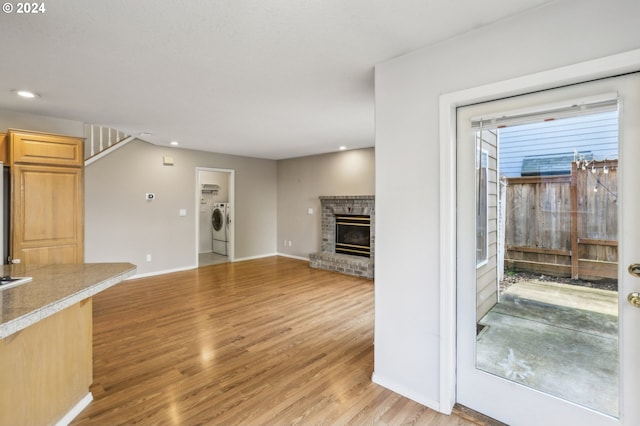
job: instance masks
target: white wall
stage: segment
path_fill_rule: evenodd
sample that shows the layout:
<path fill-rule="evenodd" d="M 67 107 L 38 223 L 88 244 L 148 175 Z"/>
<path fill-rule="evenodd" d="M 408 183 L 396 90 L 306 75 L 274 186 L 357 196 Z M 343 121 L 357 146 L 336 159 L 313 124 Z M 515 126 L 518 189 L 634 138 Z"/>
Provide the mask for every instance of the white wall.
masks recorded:
<path fill-rule="evenodd" d="M 441 259 L 440 235 L 439 196 L 441 172 L 439 163 L 439 99 L 440 95 L 639 48 L 640 4 L 637 0 L 567 0 L 549 4 L 526 13 L 376 66 L 376 228 L 375 349 L 374 381 L 433 408 L 445 411 L 450 410 L 449 401 L 441 400 L 440 372 L 443 367 L 440 363 L 441 336 L 440 331 L 440 287 L 456 284 L 439 282 Z"/>
<path fill-rule="evenodd" d="M 217 168 L 235 171 L 235 202 L 233 219 L 235 224 L 234 260 L 271 255 L 276 253 L 277 165 L 276 161 L 157 146 L 139 141 L 134 141 L 91 164 L 85 170 L 85 261 L 90 262 L 126 261 L 137 264 L 140 276 L 196 267 L 197 263 L 197 247 L 196 222 L 199 218 L 199 192 L 196 169 L 200 167 Z M 163 166 L 163 156 L 174 157 L 174 166 Z M 150 202 L 143 199 L 146 192 L 156 193 L 156 199 Z M 187 209 L 187 217 L 179 216 L 179 209 Z M 146 262 L 146 254 L 152 254 L 152 262 Z"/>
<path fill-rule="evenodd" d="M 0 110 L 0 131 L 5 132 L 8 128 L 50 133 L 69 136 L 84 137 L 84 126 L 83 122 L 31 114 L 22 113 L 8 110 Z"/>
<path fill-rule="evenodd" d="M 309 254 L 321 251 L 321 207 L 319 196 L 356 195 L 375 195 L 374 148 L 368 148 L 327 154 L 303 157 L 278 161 L 278 230 L 277 245 L 279 253 L 300 258 L 308 258 Z M 284 240 L 291 241 L 291 246 L 284 246 Z M 308 208 L 313 208 L 313 214 L 308 214 Z"/>

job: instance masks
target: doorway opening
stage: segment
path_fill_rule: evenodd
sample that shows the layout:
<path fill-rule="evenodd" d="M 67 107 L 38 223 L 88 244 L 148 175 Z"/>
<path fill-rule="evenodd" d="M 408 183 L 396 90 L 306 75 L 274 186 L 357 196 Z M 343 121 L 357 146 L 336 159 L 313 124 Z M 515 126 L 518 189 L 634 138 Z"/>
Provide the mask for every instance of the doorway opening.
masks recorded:
<path fill-rule="evenodd" d="M 196 168 L 196 195 L 197 205 L 196 210 L 198 214 L 197 227 L 196 250 L 198 262 L 198 267 L 213 265 L 233 261 L 234 253 L 234 170 L 211 168 Z"/>
<path fill-rule="evenodd" d="M 639 129 L 633 125 L 640 103 L 640 74 L 635 73 L 457 108 L 456 157 L 456 361 L 456 401 L 509 424 L 624 424 L 637 422 L 639 411 L 627 398 L 637 392 L 635 383 L 626 379 L 640 346 L 633 332 L 640 315 L 625 296 L 634 293 L 640 283 L 626 268 L 637 262 L 639 230 L 634 219 L 639 200 L 632 183 L 640 180 L 640 170 L 632 165 L 640 147 L 636 147 Z M 508 128 L 516 130 L 520 139 L 511 143 L 520 156 L 514 177 L 500 167 L 507 162 Z M 521 126 L 531 124 L 510 121 L 538 113 L 543 116 L 534 119 L 543 130 L 529 139 Z M 609 149 L 597 136 L 612 140 Z M 566 145 L 574 133 L 571 149 Z M 563 126 L 555 132 L 551 125 Z"/>
<path fill-rule="evenodd" d="M 624 76 L 640 69 L 640 50 L 635 50 L 487 85 L 445 94 L 440 97 L 440 162 L 441 166 L 440 201 L 441 224 L 440 313 L 440 407 L 442 412 L 450 413 L 456 401 L 492 417 L 512 423 L 541 424 L 550 419 L 557 424 L 595 423 L 612 425 L 638 423 L 640 415 L 637 404 L 627 400 L 626 396 L 640 394 L 640 383 L 634 380 L 620 380 L 620 418 L 612 418 L 534 391 L 524 393 L 522 387 L 514 385 L 503 387 L 505 380 L 481 380 L 475 372 L 475 351 L 460 347 L 460 341 L 475 341 L 477 333 L 475 311 L 466 321 L 459 318 L 462 289 L 468 280 L 475 283 L 475 213 L 471 205 L 470 226 L 461 229 L 456 217 L 461 214 L 458 203 L 460 192 L 468 190 L 459 181 L 457 130 L 457 108 L 498 99 L 507 99 L 525 94 L 530 94 L 589 81 L 602 81 L 605 89 L 599 93 L 620 91 L 617 85 L 601 79 L 612 76 Z M 638 320 L 637 309 L 627 303 L 627 295 L 637 291 L 637 281 L 626 272 L 626 267 L 637 261 L 639 227 L 630 219 L 635 215 L 622 212 L 619 236 L 626 237 L 619 253 L 619 314 L 621 325 L 619 332 L 621 377 L 626 378 L 627 371 L 632 372 L 640 342 L 635 326 Z M 621 116 L 620 137 L 621 151 L 619 172 L 626 183 L 636 181 L 638 168 L 633 166 L 633 158 L 640 158 L 640 145 L 624 143 L 639 138 L 638 128 L 623 124 L 636 122 L 627 106 L 640 104 L 640 93 L 635 82 L 625 81 L 623 90 L 625 98 Z M 633 190 L 626 191 L 627 186 L 620 186 L 620 190 L 625 192 L 624 211 L 632 212 L 640 209 L 640 201 Z M 467 258 L 460 258 L 460 234 L 466 234 L 473 243 Z M 461 388 L 480 389 L 486 397 L 461 394 Z M 461 262 L 474 274 L 474 278 L 460 275 Z M 465 373 L 474 375 L 463 385 L 461 378 Z M 475 291 L 469 295 L 471 306 L 475 306 Z M 475 153 L 470 153 L 470 161 L 472 173 Z M 503 395 L 506 401 L 493 395 Z M 463 396 L 474 401 L 462 401 Z M 491 377 L 485 372 L 482 377 Z"/>
<path fill-rule="evenodd" d="M 481 118 L 472 124 L 472 138 L 476 145 L 476 317 L 477 325 L 475 366 L 479 370 L 611 416 L 618 417 L 619 370 L 618 333 L 618 105 L 616 98 L 555 111 L 508 119 L 508 115 L 487 122 Z"/>

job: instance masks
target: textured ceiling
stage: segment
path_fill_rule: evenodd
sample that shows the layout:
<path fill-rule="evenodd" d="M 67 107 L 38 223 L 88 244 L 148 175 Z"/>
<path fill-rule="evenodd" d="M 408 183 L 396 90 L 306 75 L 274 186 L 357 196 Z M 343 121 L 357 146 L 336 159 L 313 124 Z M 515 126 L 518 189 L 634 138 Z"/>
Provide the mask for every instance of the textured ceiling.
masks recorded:
<path fill-rule="evenodd" d="M 282 0 L 58 0 L 45 2 L 46 12 L 39 14 L 0 13 L 0 52 L 4 62 L 0 70 L 0 108 L 111 126 L 133 134 L 149 131 L 153 136 L 141 138 L 163 146 L 176 139 L 185 148 L 264 158 L 279 159 L 336 151 L 341 144 L 351 149 L 374 146 L 374 65 L 418 48 L 438 42 L 539 5 L 549 0 Z M 39 93 L 42 97 L 28 101 L 16 97 L 12 90 L 25 88 Z"/>

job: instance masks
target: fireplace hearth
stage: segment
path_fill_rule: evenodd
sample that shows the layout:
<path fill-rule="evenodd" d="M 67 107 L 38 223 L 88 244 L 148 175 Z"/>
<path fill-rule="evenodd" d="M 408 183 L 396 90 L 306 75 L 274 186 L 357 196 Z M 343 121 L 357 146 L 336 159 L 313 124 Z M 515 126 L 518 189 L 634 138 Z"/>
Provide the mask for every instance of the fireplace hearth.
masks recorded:
<path fill-rule="evenodd" d="M 310 267 L 330 270 L 350 275 L 373 278 L 374 265 L 375 217 L 375 196 L 321 196 L 322 214 L 322 252 L 310 254 Z"/>

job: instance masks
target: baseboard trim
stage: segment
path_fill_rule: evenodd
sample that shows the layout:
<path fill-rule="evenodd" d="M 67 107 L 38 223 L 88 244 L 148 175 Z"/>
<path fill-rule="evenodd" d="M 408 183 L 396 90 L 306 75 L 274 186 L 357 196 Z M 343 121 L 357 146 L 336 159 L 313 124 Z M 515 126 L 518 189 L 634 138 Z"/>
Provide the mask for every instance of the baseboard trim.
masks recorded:
<path fill-rule="evenodd" d="M 160 275 L 176 272 L 178 272 L 195 269 L 199 266 L 196 265 L 191 265 L 187 266 L 164 270 L 155 271 L 146 273 L 136 274 L 126 279 L 128 280 L 150 277 Z M 265 254 L 240 258 L 236 258 L 229 262 L 238 262 L 258 259 L 277 256 L 281 256 L 305 261 L 309 261 L 309 258 L 308 258 L 281 253 L 269 253 Z"/>
<path fill-rule="evenodd" d="M 420 394 L 393 380 L 382 377 L 374 372 L 372 375 L 372 381 L 377 384 L 403 396 L 441 413 L 439 402 Z M 446 415 L 451 413 L 442 412 Z"/>
<path fill-rule="evenodd" d="M 88 392 L 65 416 L 56 423 L 56 426 L 67 426 L 92 402 L 93 398 L 92 393 Z"/>
<path fill-rule="evenodd" d="M 178 272 L 187 271 L 192 269 L 196 269 L 199 265 L 191 265 L 178 268 L 170 269 L 164 269 L 160 271 L 146 272 L 147 273 L 133 275 L 126 280 L 134 280 L 138 278 L 145 278 L 154 276 L 159 275 L 169 274 L 173 272 Z M 303 260 L 308 262 L 309 258 L 300 257 L 282 253 L 268 253 L 266 254 L 262 254 L 255 256 L 251 256 L 235 258 L 230 262 L 242 262 L 248 260 L 262 259 L 266 257 L 281 256 L 285 257 L 289 257 L 293 259 Z"/>
<path fill-rule="evenodd" d="M 251 260 L 259 259 L 269 257 L 277 256 L 279 254 L 275 253 L 271 253 L 267 254 L 252 256 L 247 257 L 239 258 L 234 259 L 233 262 L 235 262 Z"/>
<path fill-rule="evenodd" d="M 310 261 L 309 257 L 305 257 L 299 256 L 283 253 L 278 253 L 277 256 L 280 256 L 295 259 L 305 261 Z"/>
<path fill-rule="evenodd" d="M 179 272 L 187 270 L 196 269 L 198 265 L 192 265 L 188 266 L 165 270 L 155 271 L 147 273 L 137 274 L 127 278 L 127 280 L 131 280 L 133 279 L 149 277 L 153 276 L 166 274 L 175 272 Z"/>

